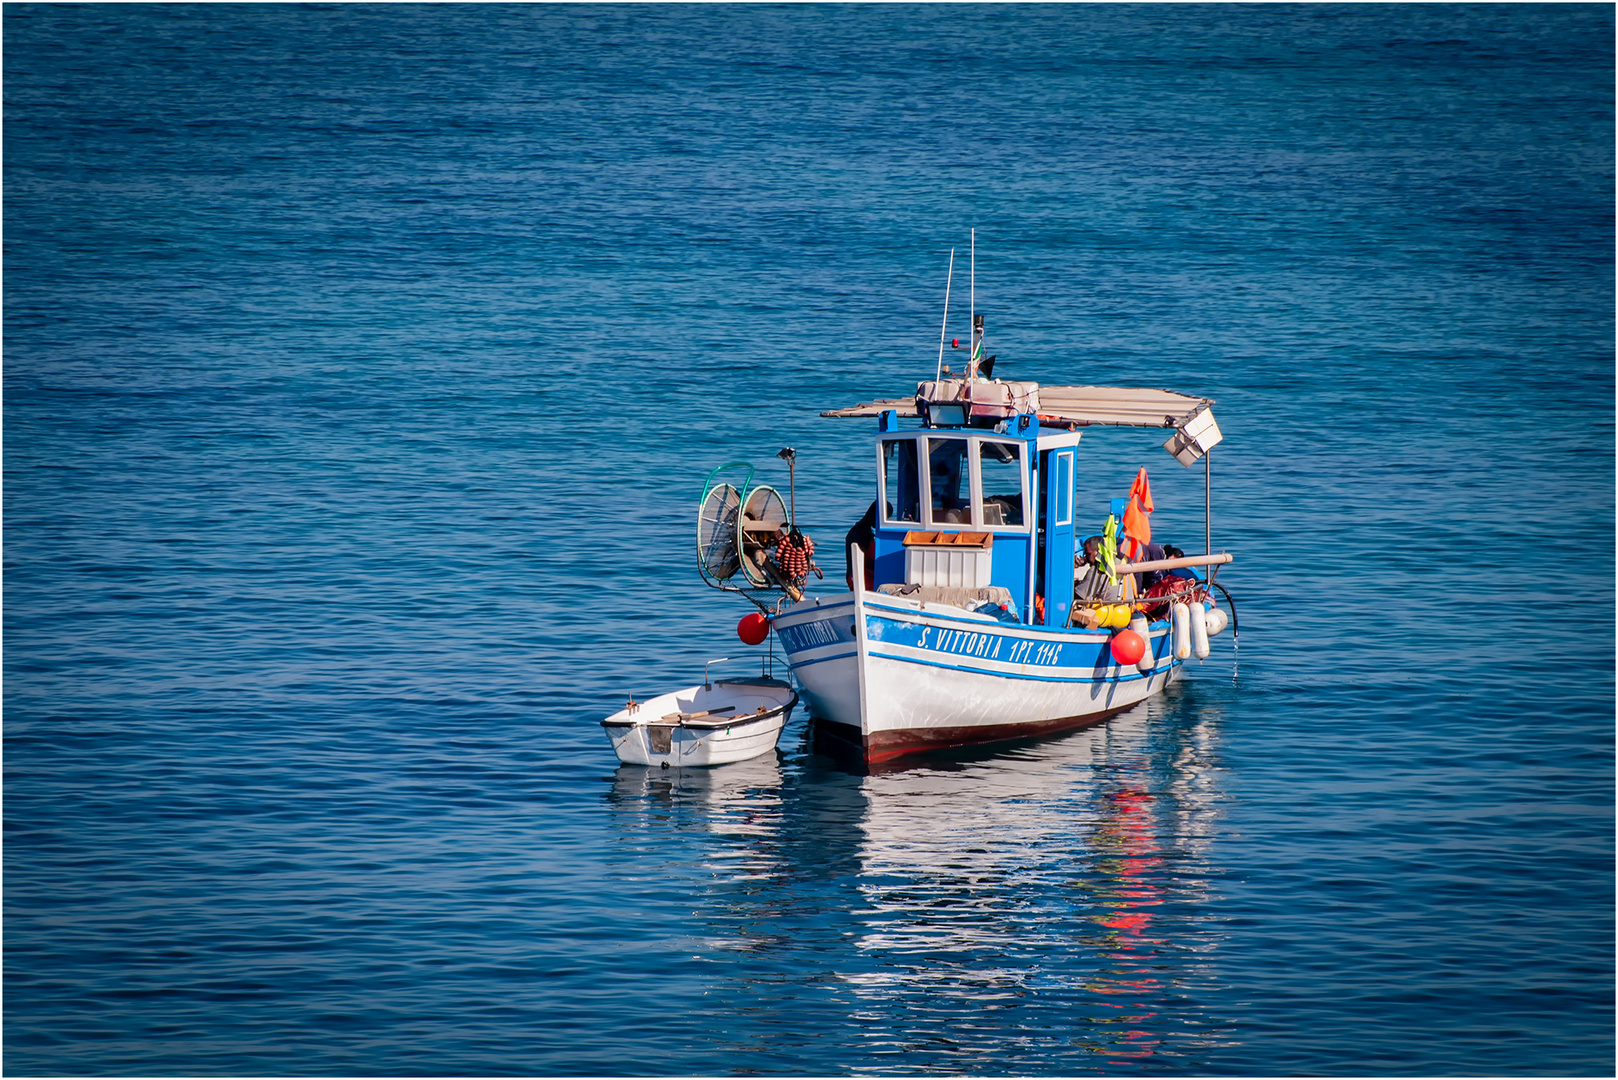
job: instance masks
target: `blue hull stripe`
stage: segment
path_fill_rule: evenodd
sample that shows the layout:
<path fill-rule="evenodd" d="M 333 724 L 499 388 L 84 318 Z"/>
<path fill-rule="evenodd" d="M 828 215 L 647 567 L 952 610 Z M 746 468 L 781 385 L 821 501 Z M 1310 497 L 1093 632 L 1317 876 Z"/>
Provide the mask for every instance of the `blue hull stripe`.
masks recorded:
<path fill-rule="evenodd" d="M 810 660 L 796 660 L 792 654 L 788 654 L 788 664 L 794 671 L 831 661 L 849 659 L 856 655 L 855 651 L 851 651 L 830 656 L 820 657 Z"/>
<path fill-rule="evenodd" d="M 1144 675 L 1131 666 L 1118 665 L 1110 655 L 1110 635 L 1104 632 L 1063 630 L 957 618 L 925 612 L 866 603 L 867 652 L 871 658 L 918 667 L 966 672 L 991 678 L 1052 683 L 1098 685 L 1148 680 L 1184 663 L 1174 658 L 1166 620 L 1153 622 L 1148 642 L 1157 657 L 1157 665 Z M 817 617 L 775 627 L 794 670 L 855 657 L 854 649 L 802 660 L 797 658 L 839 643 L 852 645 L 851 624 L 841 621 L 851 614 L 852 604 L 843 603 L 813 612 Z M 989 661 L 994 667 L 972 661 Z"/>
<path fill-rule="evenodd" d="M 1172 665 L 1165 659 L 1160 659 L 1158 665 L 1149 673 L 1144 675 L 1130 669 L 1110 668 L 1103 673 L 1090 676 L 1073 676 L 1059 675 L 1048 671 L 1036 673 L 1013 672 L 878 652 L 874 650 L 867 654 L 873 659 L 879 659 L 921 667 L 930 667 L 968 672 L 973 674 L 997 678 L 1053 683 L 1105 684 L 1143 680 L 1161 674 L 1171 666 L 1179 666 L 1182 661 L 1174 661 Z"/>

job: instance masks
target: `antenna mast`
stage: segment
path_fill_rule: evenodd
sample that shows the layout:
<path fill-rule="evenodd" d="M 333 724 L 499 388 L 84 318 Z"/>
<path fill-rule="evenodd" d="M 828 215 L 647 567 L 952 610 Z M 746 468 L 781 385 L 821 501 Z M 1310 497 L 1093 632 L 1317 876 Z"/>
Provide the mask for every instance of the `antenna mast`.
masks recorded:
<path fill-rule="evenodd" d="M 946 294 L 944 308 L 943 322 L 941 328 L 940 342 L 937 369 L 934 381 L 942 381 L 942 358 L 945 338 L 947 333 L 947 324 L 950 288 L 952 279 L 954 248 L 952 248 L 950 254 L 949 269 L 946 282 Z"/>
<path fill-rule="evenodd" d="M 975 314 L 975 229 L 972 230 L 971 313 L 971 331 L 969 359 L 966 370 L 967 382 L 975 382 L 978 377 L 979 366 L 983 358 L 983 316 Z"/>

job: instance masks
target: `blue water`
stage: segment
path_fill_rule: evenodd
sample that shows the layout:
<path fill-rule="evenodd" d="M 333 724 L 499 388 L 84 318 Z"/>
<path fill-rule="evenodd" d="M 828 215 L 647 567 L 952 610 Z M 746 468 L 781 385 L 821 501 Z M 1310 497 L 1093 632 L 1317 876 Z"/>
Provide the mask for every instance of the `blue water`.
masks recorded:
<path fill-rule="evenodd" d="M 10 1075 L 1007 1074 L 1611 1074 L 1613 1044 L 1614 16 L 1611 6 L 7 6 L 4 12 L 5 480 L 4 1068 Z M 809 753 L 798 714 L 774 757 L 696 775 L 618 767 L 596 721 L 627 699 L 698 682 L 703 661 L 741 654 L 732 628 L 746 606 L 701 584 L 691 550 L 695 501 L 711 465 L 746 458 L 784 490 L 778 447 L 798 447 L 797 503 L 835 582 L 842 534 L 870 502 L 871 424 L 817 415 L 932 377 L 949 249 L 956 248 L 952 334 L 965 337 L 969 229 L 977 229 L 976 303 L 1004 378 L 1170 387 L 1217 398 L 1212 527 L 1241 624 L 1181 686 L 1099 730 L 867 776 Z M 1148 432 L 1092 432 L 1083 444 L 1080 516 L 1097 524 L 1142 464 L 1153 478 L 1155 538 L 1201 548 L 1202 469 L 1181 470 Z"/>

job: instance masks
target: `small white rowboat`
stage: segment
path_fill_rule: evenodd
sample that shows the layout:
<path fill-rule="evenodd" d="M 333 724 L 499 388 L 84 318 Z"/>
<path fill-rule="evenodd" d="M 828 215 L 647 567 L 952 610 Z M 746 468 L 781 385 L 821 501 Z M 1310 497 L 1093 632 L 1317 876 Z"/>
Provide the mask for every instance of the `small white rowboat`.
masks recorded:
<path fill-rule="evenodd" d="M 718 765 L 752 758 L 772 751 L 799 697 L 787 682 L 767 678 L 743 678 L 711 682 L 664 694 L 644 702 L 633 702 L 600 722 L 624 764 L 673 767 Z"/>

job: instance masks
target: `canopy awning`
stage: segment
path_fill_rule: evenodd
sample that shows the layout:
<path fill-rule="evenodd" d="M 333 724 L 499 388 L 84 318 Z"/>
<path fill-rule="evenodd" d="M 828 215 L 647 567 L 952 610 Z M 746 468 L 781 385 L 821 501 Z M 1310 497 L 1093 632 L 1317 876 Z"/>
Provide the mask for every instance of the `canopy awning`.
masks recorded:
<path fill-rule="evenodd" d="M 1039 417 L 1066 421 L 1082 426 L 1102 425 L 1156 428 L 1182 428 L 1189 419 L 1213 404 L 1213 400 L 1161 389 L 1089 386 L 1040 386 L 1039 391 Z M 919 416 L 915 397 L 875 401 L 820 413 L 827 417 L 872 417 L 890 409 L 902 417 Z"/>

